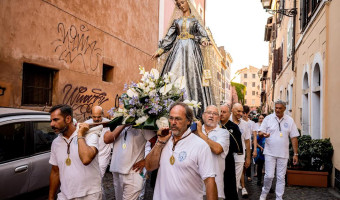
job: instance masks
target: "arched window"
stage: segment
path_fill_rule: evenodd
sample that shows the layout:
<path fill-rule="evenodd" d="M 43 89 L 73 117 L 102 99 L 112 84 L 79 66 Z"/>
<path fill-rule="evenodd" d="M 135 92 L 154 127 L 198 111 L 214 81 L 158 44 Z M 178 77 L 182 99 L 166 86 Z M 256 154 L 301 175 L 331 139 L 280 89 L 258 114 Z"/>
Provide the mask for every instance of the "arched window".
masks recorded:
<path fill-rule="evenodd" d="M 312 77 L 312 86 L 311 101 L 312 105 L 311 109 L 312 115 L 312 124 L 311 129 L 312 137 L 315 139 L 320 139 L 321 137 L 321 126 L 320 128 L 321 120 L 321 78 L 320 67 L 318 63 L 316 63 L 313 70 Z"/>
<path fill-rule="evenodd" d="M 308 74 L 309 73 L 305 72 L 303 78 L 303 85 L 302 90 L 303 88 L 302 95 L 302 134 L 305 135 L 309 135 L 309 89 Z"/>

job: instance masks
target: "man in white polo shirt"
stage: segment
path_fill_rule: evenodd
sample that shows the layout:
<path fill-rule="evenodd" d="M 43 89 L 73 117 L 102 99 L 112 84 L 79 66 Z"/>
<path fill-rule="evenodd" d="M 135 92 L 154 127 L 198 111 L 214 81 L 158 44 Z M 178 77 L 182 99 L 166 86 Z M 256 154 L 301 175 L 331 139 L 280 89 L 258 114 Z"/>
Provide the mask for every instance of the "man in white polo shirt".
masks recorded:
<path fill-rule="evenodd" d="M 143 169 L 145 165 L 145 148 L 146 142 L 152 140 L 156 136 L 155 131 L 138 129 L 132 128 L 132 126 L 123 125 L 118 127 L 112 131 L 107 131 L 104 136 L 104 141 L 106 144 L 113 143 L 113 149 L 111 162 L 110 169 L 113 175 L 113 181 L 115 192 L 115 198 L 118 200 L 137 200 L 143 188 L 143 177 L 144 179 Z"/>
<path fill-rule="evenodd" d="M 53 200 L 60 184 L 60 193 L 58 193 L 58 199 L 62 200 L 78 198 L 81 199 L 102 199 L 101 186 L 101 179 L 98 161 L 98 134 L 86 134 L 89 129 L 88 123 L 79 124 L 79 129 L 73 125 L 73 115 L 72 108 L 67 105 L 56 105 L 50 109 L 51 119 L 51 126 L 54 131 L 59 134 L 57 138 L 52 143 L 50 160 L 49 161 L 52 166 L 50 180 L 49 199 Z M 101 130 L 102 126 L 94 128 Z"/>
<path fill-rule="evenodd" d="M 216 174 L 215 181 L 217 186 L 218 196 L 219 199 L 225 199 L 224 188 L 224 181 L 225 159 L 228 153 L 229 149 L 229 132 L 225 129 L 220 128 L 218 124 L 219 120 L 219 112 L 217 107 L 213 105 L 209 105 L 203 113 L 202 117 L 204 124 L 202 127 L 201 122 L 197 122 L 197 135 L 203 139 L 209 146 L 213 154 L 214 166 L 215 166 Z"/>
<path fill-rule="evenodd" d="M 235 154 L 234 155 L 235 163 L 236 181 L 237 187 L 238 189 L 240 185 L 240 181 L 243 171 L 243 167 L 248 168 L 250 165 L 250 158 L 251 160 L 250 151 L 250 143 L 251 131 L 249 128 L 248 124 L 243 120 L 242 121 L 243 110 L 243 106 L 239 103 L 237 103 L 233 105 L 232 110 L 232 114 L 230 117 L 230 121 L 231 121 L 238 125 L 239 128 L 241 133 L 242 143 L 243 149 L 245 153 L 241 155 Z M 245 188 L 242 188 L 242 196 L 247 196 L 247 192 Z"/>
<path fill-rule="evenodd" d="M 191 132 L 190 125 L 193 120 L 193 111 L 185 103 L 174 103 L 170 108 L 170 114 L 169 118 L 170 124 L 170 131 L 166 136 L 162 136 L 163 128 L 157 132 L 158 140 L 154 147 L 146 158 L 146 169 L 149 171 L 159 168 L 154 193 L 153 199 L 156 200 L 202 199 L 204 194 L 203 185 L 206 187 L 206 196 L 208 200 L 217 199 L 217 190 L 215 180 L 215 173 L 212 154 L 208 144 L 195 134 Z"/>
<path fill-rule="evenodd" d="M 106 169 L 110 161 L 112 146 L 112 144 L 105 144 L 104 140 L 104 136 L 105 132 L 109 130 L 109 128 L 103 128 L 100 134 L 98 142 L 99 150 L 98 154 L 98 158 L 101 175 L 102 177 L 105 175 Z M 111 121 L 106 118 L 103 117 L 103 110 L 101 106 L 94 106 L 91 111 L 91 119 L 85 121 L 84 123 L 85 123 L 89 124 L 94 123 L 104 122 Z"/>
<path fill-rule="evenodd" d="M 261 195 L 259 200 L 265 200 L 269 191 L 271 187 L 274 176 L 275 170 L 276 169 L 277 178 L 276 187 L 276 199 L 281 200 L 284 193 L 285 183 L 285 177 L 289 155 L 289 138 L 291 139 L 292 145 L 294 152 L 293 163 L 295 166 L 298 162 L 298 142 L 297 138 L 299 135 L 299 133 L 293 119 L 289 116 L 284 114 L 285 108 L 286 110 L 286 105 L 284 101 L 279 100 L 275 102 L 275 113 L 268 115 L 263 121 L 260 128 L 259 137 L 266 137 L 264 150 L 263 154 L 265 155 L 265 170 L 264 183 Z"/>

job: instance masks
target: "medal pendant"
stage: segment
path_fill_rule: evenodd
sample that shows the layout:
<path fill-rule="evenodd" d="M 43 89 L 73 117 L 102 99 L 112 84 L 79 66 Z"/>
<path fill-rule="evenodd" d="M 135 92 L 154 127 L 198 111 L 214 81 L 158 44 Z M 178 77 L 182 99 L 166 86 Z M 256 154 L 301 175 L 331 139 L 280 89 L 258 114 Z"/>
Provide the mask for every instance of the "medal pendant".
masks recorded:
<path fill-rule="evenodd" d="M 126 143 L 123 143 L 122 148 L 125 149 L 126 147 Z"/>
<path fill-rule="evenodd" d="M 175 161 L 175 157 L 172 155 L 170 158 L 170 164 L 173 165 L 174 165 Z"/>
<path fill-rule="evenodd" d="M 65 162 L 67 166 L 70 166 L 71 164 L 71 159 L 68 157 Z"/>
<path fill-rule="evenodd" d="M 280 137 L 284 136 L 283 135 L 281 131 L 280 133 Z"/>

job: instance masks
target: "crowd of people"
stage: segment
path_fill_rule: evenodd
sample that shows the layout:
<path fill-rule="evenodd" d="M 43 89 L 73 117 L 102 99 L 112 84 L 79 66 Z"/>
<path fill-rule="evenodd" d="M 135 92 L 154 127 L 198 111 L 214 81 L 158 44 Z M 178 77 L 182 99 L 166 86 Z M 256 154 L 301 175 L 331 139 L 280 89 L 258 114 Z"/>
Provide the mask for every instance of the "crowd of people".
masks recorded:
<path fill-rule="evenodd" d="M 102 180 L 108 166 L 113 178 L 113 183 L 115 191 L 115 199 L 120 200 L 143 199 L 146 178 L 150 177 L 155 180 L 153 199 L 157 200 L 176 199 L 238 199 L 238 191 L 245 197 L 249 195 L 245 187 L 245 181 L 251 181 L 251 166 L 257 168 L 254 172 L 257 177 L 257 184 L 262 186 L 262 172 L 265 165 L 265 173 L 260 200 L 266 199 L 271 187 L 275 172 L 277 177 L 276 186 L 276 199 L 282 199 L 285 185 L 285 177 L 288 159 L 289 137 L 291 140 L 294 152 L 293 163 L 297 165 L 298 159 L 297 138 L 299 134 L 292 118 L 284 114 L 286 103 L 278 99 L 275 103 L 275 113 L 268 115 L 256 115 L 254 122 L 249 115 L 250 111 L 249 107 L 236 103 L 230 108 L 227 104 L 219 107 L 213 105 L 207 106 L 203 112 L 201 121 L 194 120 L 194 111 L 187 105 L 181 102 L 174 103 L 169 110 L 169 126 L 156 131 L 137 129 L 130 125 L 122 125 L 112 130 L 97 123 L 108 121 L 103 115 L 103 109 L 99 106 L 93 107 L 90 120 L 74 125 L 73 120 L 73 112 L 71 107 L 63 104 L 54 106 L 50 111 L 51 117 L 51 126 L 59 136 L 52 142 L 50 162 L 52 166 L 50 180 L 49 199 L 75 199 L 79 200 L 96 199 L 107 199 L 103 193 Z M 256 165 L 250 165 L 254 161 Z"/>

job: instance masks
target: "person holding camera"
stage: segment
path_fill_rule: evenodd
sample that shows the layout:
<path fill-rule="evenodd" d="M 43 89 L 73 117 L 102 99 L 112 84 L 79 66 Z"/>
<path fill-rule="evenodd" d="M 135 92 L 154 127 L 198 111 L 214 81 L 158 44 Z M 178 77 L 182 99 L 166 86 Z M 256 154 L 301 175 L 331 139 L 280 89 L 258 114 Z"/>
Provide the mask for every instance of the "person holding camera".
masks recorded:
<path fill-rule="evenodd" d="M 197 122 L 197 135 L 203 139 L 209 146 L 213 154 L 214 164 L 216 171 L 216 175 L 215 179 L 217 187 L 218 195 L 218 199 L 225 199 L 224 188 L 223 174 L 225 169 L 225 159 L 229 149 L 229 135 L 228 131 L 219 127 L 219 112 L 217 107 L 213 105 L 209 105 L 205 110 L 202 116 L 203 121 L 205 125 L 202 126 L 201 122 Z"/>
<path fill-rule="evenodd" d="M 154 200 L 191 199 L 202 199 L 204 194 L 203 185 L 206 187 L 206 196 L 208 200 L 217 199 L 217 190 L 215 180 L 216 174 L 214 168 L 213 157 L 208 144 L 191 131 L 190 126 L 193 120 L 193 111 L 186 103 L 179 102 L 171 105 L 169 117 L 170 129 L 161 128 L 157 133 L 158 139 L 154 147 L 146 158 L 145 166 L 148 171 L 152 171 L 159 168 L 153 197 Z M 163 132 L 167 132 L 167 129 L 170 132 L 166 134 L 162 134 Z"/>

